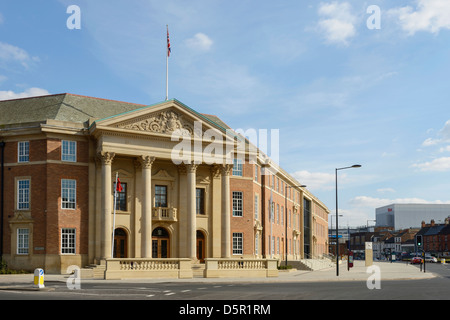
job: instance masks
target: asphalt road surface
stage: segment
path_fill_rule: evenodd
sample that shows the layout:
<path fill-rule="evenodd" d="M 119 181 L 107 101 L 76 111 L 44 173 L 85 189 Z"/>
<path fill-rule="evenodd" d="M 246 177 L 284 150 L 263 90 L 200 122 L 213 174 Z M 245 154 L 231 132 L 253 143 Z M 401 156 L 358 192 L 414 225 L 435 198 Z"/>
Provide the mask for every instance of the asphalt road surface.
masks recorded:
<path fill-rule="evenodd" d="M 247 301 L 318 300 L 450 300 L 450 265 L 432 264 L 426 264 L 426 271 L 438 274 L 436 278 L 420 280 L 381 281 L 381 289 L 368 289 L 366 281 L 357 281 L 273 283 L 259 283 L 249 282 L 229 283 L 181 282 L 151 283 L 126 282 L 120 283 L 81 283 L 81 290 L 69 290 L 64 282 L 46 282 L 47 291 L 33 291 L 16 289 L 0 290 L 0 300 L 140 300 L 173 301 L 189 300 L 194 301 Z"/>

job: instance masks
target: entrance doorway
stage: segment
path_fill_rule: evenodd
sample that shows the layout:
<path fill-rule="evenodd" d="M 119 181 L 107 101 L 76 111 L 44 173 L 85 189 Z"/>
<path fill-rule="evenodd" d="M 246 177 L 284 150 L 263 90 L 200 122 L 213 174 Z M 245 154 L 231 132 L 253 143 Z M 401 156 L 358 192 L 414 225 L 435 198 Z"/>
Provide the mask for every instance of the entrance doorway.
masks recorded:
<path fill-rule="evenodd" d="M 169 234 L 166 229 L 159 227 L 152 232 L 152 257 L 155 258 L 169 258 L 170 256 L 170 241 Z"/>
<path fill-rule="evenodd" d="M 128 247 L 128 243 L 127 238 L 128 240 L 127 234 L 125 230 L 120 228 L 116 228 L 114 234 L 114 254 L 113 258 L 128 258 L 128 254 L 127 251 Z"/>
<path fill-rule="evenodd" d="M 205 236 L 203 232 L 199 231 L 198 230 L 196 234 L 197 242 L 197 258 L 201 264 L 205 262 Z"/>

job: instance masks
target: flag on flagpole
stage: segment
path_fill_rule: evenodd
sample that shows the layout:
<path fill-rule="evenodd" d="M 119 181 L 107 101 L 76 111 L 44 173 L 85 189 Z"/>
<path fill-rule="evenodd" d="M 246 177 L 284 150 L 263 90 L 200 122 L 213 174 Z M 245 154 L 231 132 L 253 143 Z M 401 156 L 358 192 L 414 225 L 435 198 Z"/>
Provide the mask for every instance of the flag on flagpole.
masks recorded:
<path fill-rule="evenodd" d="M 170 57 L 171 51 L 170 39 L 169 34 L 169 30 L 167 25 L 167 56 Z"/>
<path fill-rule="evenodd" d="M 168 24 L 167 27 L 167 45 L 166 64 L 166 102 L 168 99 L 169 94 L 168 90 L 169 92 L 168 86 L 169 88 L 169 58 L 171 53 L 171 49 L 169 33 Z"/>
<path fill-rule="evenodd" d="M 123 191 L 123 187 L 122 186 L 119 178 L 117 178 L 116 189 L 117 192 L 121 192 Z"/>

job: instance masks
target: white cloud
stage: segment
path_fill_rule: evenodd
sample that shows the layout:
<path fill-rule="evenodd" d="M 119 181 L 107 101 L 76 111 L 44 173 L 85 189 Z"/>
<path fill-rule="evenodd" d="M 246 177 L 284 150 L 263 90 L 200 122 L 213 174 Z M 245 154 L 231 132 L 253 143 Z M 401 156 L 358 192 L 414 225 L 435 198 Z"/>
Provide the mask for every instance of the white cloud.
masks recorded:
<path fill-rule="evenodd" d="M 424 31 L 433 33 L 437 33 L 442 29 L 450 29 L 450 1 L 446 0 L 416 0 L 417 5 L 415 9 L 410 6 L 407 6 L 388 10 L 388 13 L 398 18 L 400 24 L 403 30 L 407 31 L 409 35 L 413 35 L 419 31 Z"/>
<path fill-rule="evenodd" d="M 450 157 L 440 157 L 442 158 L 437 158 L 431 161 L 417 164 L 413 164 L 412 167 L 417 168 L 421 171 L 449 171 L 450 169 Z"/>
<path fill-rule="evenodd" d="M 7 100 L 23 98 L 38 96 L 49 95 L 49 93 L 47 90 L 39 88 L 30 88 L 24 91 L 25 92 L 16 93 L 12 91 L 0 91 L 0 101 L 3 100 Z"/>
<path fill-rule="evenodd" d="M 442 136 L 443 141 L 450 142 L 450 120 L 447 120 L 443 128 L 439 131 L 439 135 Z"/>
<path fill-rule="evenodd" d="M 212 48 L 213 42 L 208 36 L 203 33 L 198 33 L 192 38 L 190 38 L 186 40 L 186 45 L 190 48 L 194 49 L 198 51 L 208 51 Z"/>
<path fill-rule="evenodd" d="M 14 61 L 19 63 L 26 68 L 28 68 L 30 64 L 31 63 L 39 61 L 39 58 L 30 56 L 25 50 L 7 43 L 1 42 L 0 43 L 0 61 L 4 61 L 8 63 L 9 62 Z"/>
<path fill-rule="evenodd" d="M 443 147 L 442 146 L 439 150 L 439 152 L 446 152 L 450 151 L 450 145 L 447 146 Z"/>
<path fill-rule="evenodd" d="M 440 129 L 435 137 L 431 138 L 427 138 L 421 145 L 425 147 L 429 147 L 441 145 L 437 151 L 440 153 L 450 151 L 450 120 L 447 120 L 444 125 L 442 129 Z M 432 160 L 420 163 L 413 164 L 411 167 L 418 169 L 420 171 L 433 171 L 437 172 L 450 171 L 450 157 L 440 157 Z"/>
<path fill-rule="evenodd" d="M 437 138 L 427 138 L 422 144 L 422 146 L 431 146 L 436 145 L 442 143 L 449 143 L 450 141 L 450 120 L 447 120 L 442 129 L 438 131 Z"/>
<path fill-rule="evenodd" d="M 319 28 L 324 35 L 327 42 L 347 45 L 349 40 L 356 35 L 356 31 L 355 24 L 357 20 L 356 16 L 352 14 L 350 4 L 347 2 L 339 3 L 335 1 L 330 3 L 321 3 L 319 7 L 318 13 L 321 18 L 318 23 Z"/>
<path fill-rule="evenodd" d="M 422 144 L 422 146 L 431 146 L 435 145 L 439 143 L 439 140 L 438 140 L 431 138 L 427 138 Z"/>
<path fill-rule="evenodd" d="M 395 193 L 395 190 L 392 188 L 381 188 L 376 190 L 378 191 L 376 192 L 383 193 Z"/>
<path fill-rule="evenodd" d="M 291 175 L 301 183 L 307 185 L 308 189 L 313 190 L 319 190 L 317 189 L 328 190 L 334 188 L 335 176 L 334 174 L 326 173 L 315 172 L 311 172 L 305 170 L 297 171 Z"/>

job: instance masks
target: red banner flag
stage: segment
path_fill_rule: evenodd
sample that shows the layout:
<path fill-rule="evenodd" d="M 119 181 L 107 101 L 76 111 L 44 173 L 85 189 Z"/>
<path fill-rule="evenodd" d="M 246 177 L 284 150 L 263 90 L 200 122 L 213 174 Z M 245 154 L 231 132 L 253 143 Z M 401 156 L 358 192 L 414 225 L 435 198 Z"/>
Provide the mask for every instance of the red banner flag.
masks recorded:
<path fill-rule="evenodd" d="M 122 188 L 120 180 L 118 177 L 117 182 L 116 191 L 118 192 L 122 192 L 123 190 L 123 186 Z"/>

